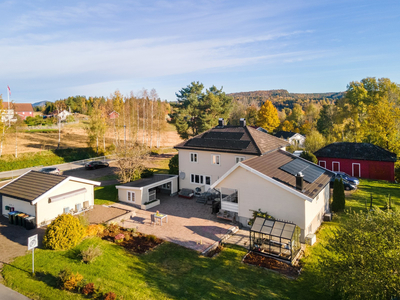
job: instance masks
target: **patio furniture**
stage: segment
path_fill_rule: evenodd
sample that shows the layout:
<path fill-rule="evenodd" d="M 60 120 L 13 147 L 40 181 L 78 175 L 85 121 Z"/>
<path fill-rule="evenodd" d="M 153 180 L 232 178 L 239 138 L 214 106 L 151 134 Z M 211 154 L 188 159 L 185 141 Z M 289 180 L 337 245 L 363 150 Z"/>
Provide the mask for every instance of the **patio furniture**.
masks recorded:
<path fill-rule="evenodd" d="M 184 188 L 178 193 L 179 197 L 190 199 L 193 198 L 194 194 L 194 191 L 191 189 Z"/>
<path fill-rule="evenodd" d="M 168 215 L 164 214 L 152 214 L 152 223 L 153 221 L 155 225 L 156 224 L 158 219 L 160 222 L 160 226 L 162 226 L 163 219 L 165 219 L 166 223 L 168 223 Z"/>

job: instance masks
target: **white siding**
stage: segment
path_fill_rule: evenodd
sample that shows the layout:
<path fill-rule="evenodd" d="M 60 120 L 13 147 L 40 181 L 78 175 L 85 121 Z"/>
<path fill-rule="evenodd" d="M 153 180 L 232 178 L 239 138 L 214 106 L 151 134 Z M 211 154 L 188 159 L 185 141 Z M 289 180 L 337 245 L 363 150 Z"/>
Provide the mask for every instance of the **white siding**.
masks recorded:
<path fill-rule="evenodd" d="M 184 188 L 195 189 L 196 187 L 205 186 L 205 177 L 202 184 L 198 183 L 192 183 L 190 178 L 191 174 L 207 176 L 210 176 L 212 185 L 215 182 L 231 168 L 236 164 L 236 157 L 240 156 L 246 159 L 252 158 L 256 155 L 247 155 L 226 153 L 207 151 L 199 151 L 179 149 L 179 171 L 185 173 L 185 179 L 179 178 L 179 183 L 180 189 Z M 220 155 L 220 165 L 212 164 L 212 155 Z M 197 153 L 197 163 L 190 162 L 190 153 Z"/>
<path fill-rule="evenodd" d="M 310 233 L 315 233 L 321 224 L 322 223 L 324 214 L 329 211 L 329 183 L 319 194 L 318 196 L 313 199 L 313 202 L 306 201 L 306 227 L 305 225 L 306 231 L 306 235 Z M 308 231 L 311 225 L 311 232 Z"/>
<path fill-rule="evenodd" d="M 30 202 L 20 200 L 6 196 L 2 195 L 2 214 L 6 216 L 9 212 L 9 210 L 5 210 L 5 206 L 12 206 L 14 207 L 14 211 L 18 211 L 23 212 L 30 215 L 35 216 L 35 206 L 30 204 Z"/>

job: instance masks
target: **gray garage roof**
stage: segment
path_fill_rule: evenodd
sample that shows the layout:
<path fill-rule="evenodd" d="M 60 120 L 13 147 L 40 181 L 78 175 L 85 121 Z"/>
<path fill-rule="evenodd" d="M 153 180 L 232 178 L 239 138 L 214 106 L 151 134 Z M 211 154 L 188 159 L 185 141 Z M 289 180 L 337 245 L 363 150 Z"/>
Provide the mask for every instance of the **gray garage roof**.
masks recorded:
<path fill-rule="evenodd" d="M 25 174 L 1 188 L 0 190 L 0 194 L 22 200 L 31 202 L 51 189 L 60 183 L 68 178 L 68 176 L 59 175 L 39 172 L 35 171 L 31 171 Z"/>
<path fill-rule="evenodd" d="M 153 176 L 152 177 L 140 179 L 135 181 L 124 184 L 118 186 L 129 187 L 134 187 L 138 188 L 143 187 L 157 183 L 163 181 L 167 179 L 171 179 L 175 177 L 177 177 L 177 175 L 159 174 L 157 174 Z"/>

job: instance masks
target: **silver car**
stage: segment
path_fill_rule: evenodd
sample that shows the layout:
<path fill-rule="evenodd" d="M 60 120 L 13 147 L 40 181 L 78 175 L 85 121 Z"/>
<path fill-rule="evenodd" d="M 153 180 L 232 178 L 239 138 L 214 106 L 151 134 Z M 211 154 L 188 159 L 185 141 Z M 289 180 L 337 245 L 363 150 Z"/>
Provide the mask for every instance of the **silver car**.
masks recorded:
<path fill-rule="evenodd" d="M 44 167 L 46 168 L 42 168 L 42 169 L 38 171 L 41 172 L 46 173 L 55 174 L 59 175 L 60 174 L 60 170 L 58 168 L 54 167 Z"/>

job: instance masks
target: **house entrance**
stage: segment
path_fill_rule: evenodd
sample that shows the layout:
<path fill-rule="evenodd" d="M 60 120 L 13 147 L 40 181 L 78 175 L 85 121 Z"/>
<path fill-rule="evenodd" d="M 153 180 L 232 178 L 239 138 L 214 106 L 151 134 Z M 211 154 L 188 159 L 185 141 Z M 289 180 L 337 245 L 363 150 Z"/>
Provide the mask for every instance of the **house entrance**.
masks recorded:
<path fill-rule="evenodd" d="M 352 175 L 353 177 L 357 177 L 357 178 L 361 177 L 360 164 L 358 163 L 353 163 L 352 166 Z"/>

